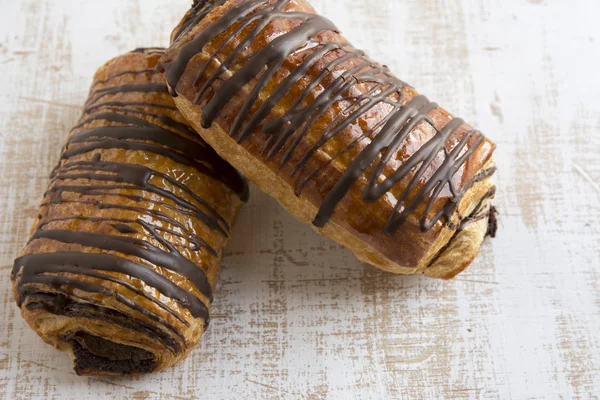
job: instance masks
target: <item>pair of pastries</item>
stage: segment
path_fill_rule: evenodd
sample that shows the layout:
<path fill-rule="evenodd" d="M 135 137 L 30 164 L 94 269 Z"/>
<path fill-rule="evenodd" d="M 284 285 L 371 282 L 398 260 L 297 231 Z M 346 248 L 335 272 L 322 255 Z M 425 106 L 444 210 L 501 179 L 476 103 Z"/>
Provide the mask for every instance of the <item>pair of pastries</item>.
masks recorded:
<path fill-rule="evenodd" d="M 473 261 L 485 236 L 495 234 L 495 214 L 490 202 L 496 190 L 492 182 L 494 144 L 459 118 L 455 118 L 346 41 L 331 22 L 316 13 L 305 0 L 197 0 L 174 31 L 169 49 L 139 49 L 108 62 L 97 71 L 80 123 L 72 130 L 50 183 L 27 245 L 16 260 L 12 274 L 15 298 L 27 322 L 46 342 L 72 354 L 77 374 L 137 374 L 160 370 L 187 356 L 206 328 L 220 257 L 239 207 L 247 198 L 247 184 L 234 167 L 277 200 L 292 214 L 353 251 L 358 258 L 390 272 L 452 278 Z"/>

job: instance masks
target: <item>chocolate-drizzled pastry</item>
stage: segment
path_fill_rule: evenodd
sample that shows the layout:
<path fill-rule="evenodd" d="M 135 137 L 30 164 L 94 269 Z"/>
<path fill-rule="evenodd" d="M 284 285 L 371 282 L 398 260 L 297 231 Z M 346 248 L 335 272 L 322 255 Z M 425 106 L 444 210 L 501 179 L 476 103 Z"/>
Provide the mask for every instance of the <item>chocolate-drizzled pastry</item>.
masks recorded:
<path fill-rule="evenodd" d="M 478 131 L 429 100 L 345 40 L 331 21 L 317 14 L 305 0 L 197 0 L 173 33 L 172 44 L 159 63 L 180 110 L 207 142 L 220 154 L 301 220 L 313 224 L 318 231 L 351 249 L 360 259 L 395 273 L 420 273 L 436 277 L 451 278 L 468 266 L 474 258 L 488 229 L 488 215 L 495 188 L 490 178 L 495 169 L 492 156 L 495 146 Z"/>
<path fill-rule="evenodd" d="M 160 370 L 185 357 L 199 340 L 209 321 L 209 311 L 222 250 L 229 236 L 231 225 L 241 204 L 247 198 L 247 187 L 243 178 L 200 139 L 177 110 L 156 64 L 164 49 L 138 49 L 110 61 L 98 70 L 80 121 L 70 133 L 33 227 L 30 240 L 15 262 L 12 276 L 15 298 L 26 321 L 48 343 L 71 354 L 78 374 L 85 375 L 139 374 Z"/>

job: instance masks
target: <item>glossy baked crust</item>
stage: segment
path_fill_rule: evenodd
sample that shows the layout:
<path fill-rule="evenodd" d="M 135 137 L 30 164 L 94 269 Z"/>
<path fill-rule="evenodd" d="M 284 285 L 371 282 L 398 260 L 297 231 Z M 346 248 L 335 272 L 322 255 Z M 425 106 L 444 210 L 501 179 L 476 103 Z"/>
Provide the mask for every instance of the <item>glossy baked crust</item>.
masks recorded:
<path fill-rule="evenodd" d="M 194 347 L 207 327 L 212 293 L 217 277 L 221 253 L 247 189 L 242 178 L 197 136 L 177 110 L 161 75 L 154 69 L 163 49 L 139 49 L 108 62 L 97 71 L 81 120 L 71 132 L 32 229 L 31 239 L 15 261 L 12 277 L 15 298 L 26 321 L 48 343 L 71 354 L 77 373 L 81 375 L 107 375 L 138 374 L 161 370 L 184 358 Z"/>
<path fill-rule="evenodd" d="M 421 274 L 448 279 L 465 269 L 476 256 L 488 229 L 488 217 L 495 188 L 490 178 L 496 168 L 491 156 L 496 146 L 469 126 L 419 95 L 413 88 L 399 81 L 387 69 L 362 55 L 343 58 L 356 50 L 322 17 L 314 18 L 314 9 L 304 0 L 198 0 L 172 33 L 172 44 L 160 61 L 177 106 L 192 125 L 216 151 L 262 189 L 274 197 L 291 213 L 306 223 L 315 222 L 318 231 L 351 249 L 359 259 L 394 273 Z M 364 156 L 383 130 L 381 124 L 419 101 L 431 109 L 422 116 L 425 120 L 408 129 L 400 144 L 383 163 L 381 173 L 373 178 L 374 164 L 380 162 L 386 153 L 386 146 L 367 164 L 357 168 L 356 160 Z M 419 165 L 394 183 L 384 195 L 370 197 L 368 185 L 389 179 L 450 125 L 455 125 L 437 153 L 433 152 L 428 168 L 418 173 Z M 404 194 L 408 204 L 445 168 L 444 161 L 455 148 L 461 155 L 469 152 L 438 192 L 429 191 L 400 225 L 390 230 L 390 222 L 403 208 L 399 201 Z M 356 117 L 347 117 L 360 106 L 358 99 L 372 98 L 383 91 L 374 82 L 382 79 L 393 82 L 397 90 Z M 353 79 L 350 85 L 315 118 L 310 114 L 291 111 L 316 104 L 335 85 L 342 85 Z M 273 139 L 294 122 L 299 126 L 306 121 L 290 122 L 299 115 L 310 122 L 304 133 L 298 134 L 273 151 Z M 360 171 L 339 201 L 333 202 L 328 198 L 353 171 Z M 243 131 L 259 110 L 264 110 L 268 111 L 248 133 Z M 350 121 L 332 137 L 322 140 L 325 133 L 345 119 Z M 297 72 L 326 45 L 334 49 L 321 54 L 302 72 Z M 370 74 L 365 80 L 358 65 L 366 61 Z M 251 64 L 261 58 L 265 60 L 259 72 Z M 441 210 L 452 210 L 434 222 L 433 216 Z M 288 79 L 292 79 L 283 96 L 278 92 Z M 329 217 L 323 210 L 332 204 L 335 210 Z M 310 29 L 314 28 L 305 41 L 301 36 Z M 410 125 L 410 118 L 406 117 L 404 126 Z"/>

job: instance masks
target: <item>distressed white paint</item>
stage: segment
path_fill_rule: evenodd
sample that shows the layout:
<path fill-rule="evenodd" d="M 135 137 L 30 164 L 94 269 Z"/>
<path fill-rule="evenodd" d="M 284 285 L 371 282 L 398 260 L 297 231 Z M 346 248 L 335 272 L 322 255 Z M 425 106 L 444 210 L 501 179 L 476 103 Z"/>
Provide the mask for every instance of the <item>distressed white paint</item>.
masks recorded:
<path fill-rule="evenodd" d="M 0 182 L 0 395 L 8 399 L 57 398 L 195 399 L 300 398 L 322 399 L 461 398 L 479 399 L 592 398 L 600 396 L 600 28 L 597 0 L 313 0 L 318 9 L 336 21 L 345 34 L 431 98 L 480 127 L 498 144 L 498 206 L 502 215 L 499 238 L 484 245 L 481 256 L 468 271 L 449 283 L 414 277 L 395 277 L 358 263 L 348 252 L 287 216 L 273 201 L 255 190 L 234 232 L 216 293 L 211 327 L 189 359 L 163 373 L 139 378 L 82 378 L 74 375 L 67 357 L 43 344 L 19 317 L 8 283 L 12 260 L 24 241 L 66 134 L 77 118 L 94 70 L 107 59 L 135 47 L 165 45 L 171 28 L 185 11 L 190 0 L 99 1 L 5 0 L 0 2 Z"/>

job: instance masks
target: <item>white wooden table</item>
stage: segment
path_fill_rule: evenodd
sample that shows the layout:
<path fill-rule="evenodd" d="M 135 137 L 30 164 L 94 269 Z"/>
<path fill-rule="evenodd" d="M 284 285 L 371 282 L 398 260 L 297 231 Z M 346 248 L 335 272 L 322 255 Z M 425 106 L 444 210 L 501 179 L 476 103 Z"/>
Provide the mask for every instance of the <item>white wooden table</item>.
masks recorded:
<path fill-rule="evenodd" d="M 199 399 L 417 399 L 464 398 L 481 399 L 587 399 L 600 397 L 600 39 L 600 4 L 593 0 L 314 0 L 315 7 L 335 20 L 345 34 L 431 98 L 477 125 L 498 143 L 497 205 L 501 214 L 499 238 L 486 243 L 479 258 L 469 270 L 450 283 L 415 277 L 392 276 L 357 262 L 349 252 L 289 217 L 275 202 L 253 188 L 252 200 L 244 209 L 225 257 L 215 299 L 211 328 L 188 360 L 162 373 L 140 378 L 82 378 L 73 374 L 69 358 L 47 346 L 26 326 L 13 302 L 9 279 L 13 258 L 23 244 L 68 130 L 77 120 L 95 69 L 107 59 L 139 46 L 166 45 L 171 30 L 191 0 L 24 0 L 0 1 L 0 267 L 0 395 L 7 399 Z"/>

